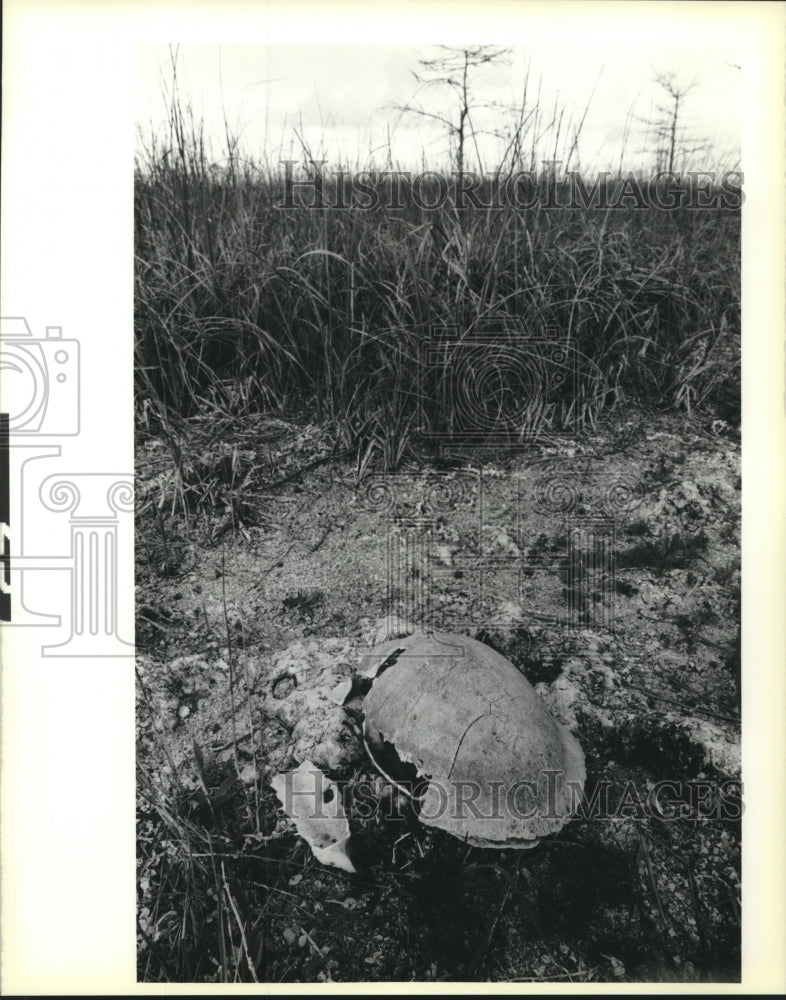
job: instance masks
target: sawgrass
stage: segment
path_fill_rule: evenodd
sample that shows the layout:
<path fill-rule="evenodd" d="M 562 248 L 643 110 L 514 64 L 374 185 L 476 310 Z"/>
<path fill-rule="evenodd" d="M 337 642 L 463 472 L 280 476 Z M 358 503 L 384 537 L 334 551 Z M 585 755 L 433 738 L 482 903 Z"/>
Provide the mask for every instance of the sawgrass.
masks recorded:
<path fill-rule="evenodd" d="M 223 167 L 210 164 L 200 124 L 175 103 L 167 138 L 150 138 L 137 159 L 135 183 L 135 302 L 137 414 L 145 417 L 231 416 L 301 407 L 332 431 L 337 447 L 356 450 L 361 461 L 393 469 L 423 428 L 450 432 L 465 384 L 456 384 L 456 367 L 470 355 L 461 346 L 482 335 L 488 339 L 473 391 L 479 414 L 511 411 L 510 381 L 485 377 L 492 369 L 505 370 L 511 344 L 526 338 L 569 346 L 572 376 L 557 390 L 542 350 L 523 358 L 522 392 L 536 397 L 530 410 L 521 414 L 519 432 L 592 428 L 601 413 L 632 406 L 739 420 L 740 276 L 740 216 L 733 209 L 553 207 L 554 187 L 540 186 L 527 209 L 458 207 L 450 196 L 431 211 L 422 207 L 434 194 L 402 180 L 394 208 L 390 180 L 363 178 L 379 196 L 378 207 L 310 208 L 314 188 L 301 190 L 286 209 L 285 167 L 239 157 L 237 140 L 229 138 Z M 455 346 L 440 369 L 429 369 L 423 346 L 445 330 Z M 335 178 L 326 175 L 321 187 L 324 205 L 334 205 L 341 196 Z M 488 203 L 493 197 L 493 176 L 481 178 L 477 196 Z"/>

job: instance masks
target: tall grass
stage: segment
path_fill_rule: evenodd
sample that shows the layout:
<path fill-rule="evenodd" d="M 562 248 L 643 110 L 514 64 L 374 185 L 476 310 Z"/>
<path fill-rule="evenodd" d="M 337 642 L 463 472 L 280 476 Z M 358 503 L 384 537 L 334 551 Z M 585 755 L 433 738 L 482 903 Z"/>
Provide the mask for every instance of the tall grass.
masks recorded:
<path fill-rule="evenodd" d="M 135 311 L 138 403 L 165 415 L 215 412 L 235 415 L 296 405 L 309 406 L 320 420 L 332 422 L 341 446 L 365 448 L 375 439 L 385 443 L 387 461 L 394 461 L 417 426 L 417 374 L 423 343 L 434 330 L 448 329 L 458 339 L 496 330 L 502 334 L 534 333 L 571 342 L 593 389 L 583 399 L 564 398 L 546 414 L 546 423 L 573 423 L 626 404 L 685 411 L 713 411 L 734 422 L 739 414 L 740 259 L 738 210 L 550 207 L 544 192 L 527 209 L 460 207 L 450 196 L 432 211 L 421 206 L 432 194 L 413 197 L 412 184 L 399 185 L 399 208 L 390 207 L 390 181 L 365 178 L 380 197 L 377 208 L 308 208 L 309 192 L 285 209 L 285 167 L 240 158 L 238 141 L 229 136 L 223 166 L 210 164 L 200 123 L 174 100 L 168 136 L 150 139 L 137 159 L 135 179 Z M 333 205 L 339 196 L 334 178 L 323 181 L 324 204 Z M 487 175 L 478 190 L 488 193 L 492 182 Z"/>

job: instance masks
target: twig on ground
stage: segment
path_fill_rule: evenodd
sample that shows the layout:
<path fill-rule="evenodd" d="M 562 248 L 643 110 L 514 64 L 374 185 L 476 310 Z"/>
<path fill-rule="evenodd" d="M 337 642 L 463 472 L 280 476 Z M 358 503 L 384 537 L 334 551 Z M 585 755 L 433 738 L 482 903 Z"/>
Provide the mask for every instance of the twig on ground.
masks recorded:
<path fill-rule="evenodd" d="M 715 718 L 734 723 L 739 725 L 742 720 L 738 717 L 724 714 L 711 711 L 700 706 L 687 704 L 660 694 L 651 691 L 635 684 L 627 684 L 630 689 L 638 691 L 648 697 L 652 698 L 672 704 L 681 709 L 686 713 L 697 712 Z"/>

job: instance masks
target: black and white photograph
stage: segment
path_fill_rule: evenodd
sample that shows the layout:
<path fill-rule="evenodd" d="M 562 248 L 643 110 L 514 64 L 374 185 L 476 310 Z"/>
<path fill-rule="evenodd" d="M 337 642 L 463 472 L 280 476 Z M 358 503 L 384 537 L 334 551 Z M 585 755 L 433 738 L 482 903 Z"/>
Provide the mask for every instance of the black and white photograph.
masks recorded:
<path fill-rule="evenodd" d="M 711 46 L 580 53 L 556 46 L 177 46 L 139 51 L 140 82 L 152 110 L 139 124 L 135 169 L 136 536 L 139 811 L 139 978 L 146 981 L 261 982 L 447 981 L 584 982 L 732 982 L 740 980 L 740 221 L 743 202 L 739 52 Z"/>
<path fill-rule="evenodd" d="M 372 18 L 336 10 L 336 30 L 264 30 L 263 4 L 201 34 L 174 16 L 123 43 L 125 195 L 121 240 L 129 343 L 107 330 L 98 355 L 74 318 L 4 297 L 0 359 L 9 401 L 0 452 L 5 456 L 3 634 L 31 639 L 51 623 L 35 691 L 83 660 L 91 714 L 121 708 L 123 739 L 123 922 L 137 990 L 322 988 L 513 984 L 526 992 L 608 986 L 740 990 L 759 955 L 746 935 L 768 912 L 749 892 L 769 836 L 760 762 L 773 752 L 781 768 L 783 733 L 759 750 L 779 645 L 755 634 L 772 605 L 742 542 L 767 554 L 767 496 L 753 498 L 750 460 L 782 466 L 750 432 L 762 426 L 751 371 L 783 373 L 782 354 L 754 359 L 761 296 L 746 290 L 769 259 L 745 225 L 760 202 L 750 129 L 763 72 L 756 59 L 762 4 L 515 4 L 449 25 L 451 5 L 430 4 L 426 29 L 409 6 Z M 86 450 L 101 423 L 88 401 L 99 356 L 103 399 L 122 370 L 123 435 Z M 69 534 L 68 549 L 37 552 L 33 520 L 18 516 L 31 499 Z M 106 787 L 69 768 L 70 798 L 100 815 Z M 50 563 L 62 585 L 59 622 L 34 587 Z M 89 463 L 63 479 L 71 434 Z M 95 682 L 102 665 L 122 678 L 122 699 Z M 111 216 L 113 203 L 98 178 L 91 213 Z M 3 881 L 19 847 L 6 818 Z"/>

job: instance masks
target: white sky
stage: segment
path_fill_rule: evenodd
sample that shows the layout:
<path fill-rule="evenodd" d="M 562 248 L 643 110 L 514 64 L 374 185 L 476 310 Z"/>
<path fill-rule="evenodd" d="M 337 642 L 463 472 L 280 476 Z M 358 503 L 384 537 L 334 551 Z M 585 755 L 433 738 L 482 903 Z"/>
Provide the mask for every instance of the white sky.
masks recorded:
<path fill-rule="evenodd" d="M 214 142 L 215 160 L 220 161 L 225 118 L 247 152 L 258 159 L 302 158 L 295 127 L 316 157 L 327 159 L 330 165 L 368 166 L 371 150 L 376 165 L 384 166 L 389 138 L 395 163 L 417 168 L 424 152 L 430 166 L 446 166 L 447 143 L 444 130 L 420 117 L 400 116 L 394 106 L 418 99 L 426 109 L 445 114 L 456 108 L 447 89 L 420 92 L 412 73 L 421 58 L 439 54 L 435 46 L 373 45 L 187 45 L 176 46 L 181 103 L 189 103 Z M 582 166 L 594 169 L 617 168 L 628 115 L 634 116 L 626 148 L 626 167 L 651 166 L 643 127 L 635 118 L 653 118 L 653 104 L 665 96 L 653 82 L 655 73 L 676 72 L 680 81 L 697 83 L 685 101 L 685 122 L 691 134 L 712 143 L 714 154 L 707 166 L 737 166 L 741 120 L 742 55 L 728 44 L 654 45 L 628 35 L 604 44 L 549 40 L 514 49 L 508 65 L 479 68 L 473 80 L 476 101 L 514 107 L 520 104 L 527 64 L 530 68 L 528 105 L 532 104 L 542 78 L 541 106 L 550 119 L 555 100 L 565 109 L 567 132 L 570 115 L 578 122 L 594 89 L 580 144 Z M 168 45 L 150 45 L 137 48 L 137 122 L 148 135 L 151 122 L 157 128 L 167 119 L 162 87 L 171 88 L 172 58 Z M 475 116 L 476 129 L 499 128 L 505 120 L 502 111 L 478 111 Z M 497 149 L 486 138 L 485 155 L 493 166 Z"/>

